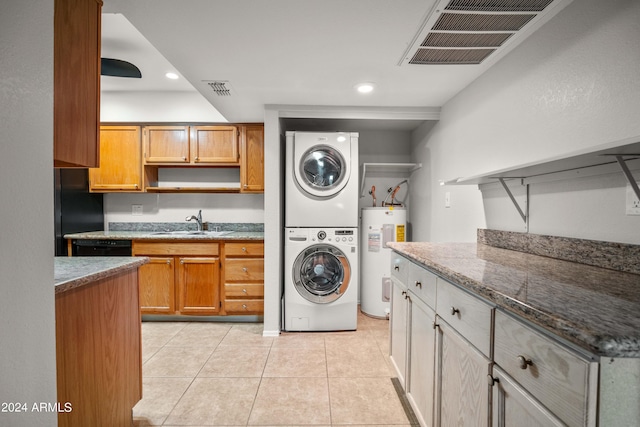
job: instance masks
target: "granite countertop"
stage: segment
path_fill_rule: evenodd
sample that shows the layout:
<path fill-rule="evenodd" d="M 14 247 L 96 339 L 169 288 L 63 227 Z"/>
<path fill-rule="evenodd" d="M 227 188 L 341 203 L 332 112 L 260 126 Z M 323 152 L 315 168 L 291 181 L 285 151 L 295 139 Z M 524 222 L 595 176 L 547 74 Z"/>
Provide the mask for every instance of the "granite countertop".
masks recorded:
<path fill-rule="evenodd" d="M 474 243 L 389 243 L 389 247 L 433 271 L 445 279 L 461 286 L 485 298 L 505 310 L 516 314 L 549 331 L 601 357 L 640 357 L 640 275 L 598 267 Z"/>
<path fill-rule="evenodd" d="M 205 232 L 204 234 L 161 234 L 157 231 L 95 231 L 91 232 L 86 232 L 69 234 L 65 234 L 63 238 L 70 239 L 80 239 L 85 240 L 89 239 L 106 240 L 206 240 L 221 241 L 244 240 L 254 240 L 259 241 L 264 240 L 264 232 L 250 231 L 234 231 L 219 235 Z"/>
<path fill-rule="evenodd" d="M 56 294 L 64 292 L 128 270 L 137 268 L 145 264 L 150 260 L 146 257 L 54 257 L 54 281 Z"/>

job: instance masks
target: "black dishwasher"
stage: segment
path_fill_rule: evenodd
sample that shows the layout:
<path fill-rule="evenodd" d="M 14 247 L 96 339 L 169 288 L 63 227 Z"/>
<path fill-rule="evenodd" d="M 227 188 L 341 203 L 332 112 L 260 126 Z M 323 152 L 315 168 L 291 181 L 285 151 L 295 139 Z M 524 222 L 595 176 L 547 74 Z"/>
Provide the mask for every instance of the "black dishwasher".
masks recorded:
<path fill-rule="evenodd" d="M 72 241 L 72 256 L 132 256 L 132 245 L 131 240 L 96 240 L 81 239 Z"/>

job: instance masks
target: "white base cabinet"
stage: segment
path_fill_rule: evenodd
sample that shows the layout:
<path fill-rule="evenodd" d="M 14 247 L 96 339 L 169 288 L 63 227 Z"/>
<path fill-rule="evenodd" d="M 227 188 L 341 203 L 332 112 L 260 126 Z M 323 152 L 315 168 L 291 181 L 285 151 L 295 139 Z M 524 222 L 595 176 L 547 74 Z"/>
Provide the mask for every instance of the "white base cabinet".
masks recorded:
<path fill-rule="evenodd" d="M 435 311 L 420 300 L 414 297 L 409 292 L 410 308 L 409 364 L 406 392 L 407 397 L 421 426 L 434 426 L 434 378 L 436 331 L 434 327 Z"/>

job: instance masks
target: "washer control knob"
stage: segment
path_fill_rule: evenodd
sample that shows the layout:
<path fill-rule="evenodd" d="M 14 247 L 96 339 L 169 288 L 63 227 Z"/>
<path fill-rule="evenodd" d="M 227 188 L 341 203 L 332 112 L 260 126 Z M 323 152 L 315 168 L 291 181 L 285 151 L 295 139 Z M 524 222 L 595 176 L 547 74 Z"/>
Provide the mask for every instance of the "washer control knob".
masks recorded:
<path fill-rule="evenodd" d="M 349 237 L 349 240 L 350 242 L 353 241 L 353 237 Z"/>
<path fill-rule="evenodd" d="M 322 231 L 319 231 L 317 234 L 318 239 L 320 240 L 324 240 L 326 237 L 326 232 Z"/>

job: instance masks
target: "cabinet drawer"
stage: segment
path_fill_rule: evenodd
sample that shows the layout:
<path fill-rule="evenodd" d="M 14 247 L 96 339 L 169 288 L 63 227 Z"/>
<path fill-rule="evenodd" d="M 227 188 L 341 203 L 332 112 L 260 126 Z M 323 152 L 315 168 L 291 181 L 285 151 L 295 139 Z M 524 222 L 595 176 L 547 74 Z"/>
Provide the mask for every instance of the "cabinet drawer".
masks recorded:
<path fill-rule="evenodd" d="M 395 281 L 406 285 L 408 278 L 408 268 L 411 262 L 402 256 L 392 251 L 391 256 L 391 269 L 390 267 L 391 276 Z"/>
<path fill-rule="evenodd" d="M 495 342 L 494 359 L 499 366 L 559 418 L 572 427 L 587 425 L 589 392 L 589 382 L 595 379 L 597 372 L 597 365 L 582 358 L 545 336 L 502 312 L 497 311 L 495 318 Z"/>
<path fill-rule="evenodd" d="M 225 283 L 225 296 L 228 298 L 258 298 L 262 299 L 264 295 L 264 284 L 248 283 Z"/>
<path fill-rule="evenodd" d="M 437 278 L 435 275 L 424 268 L 413 263 L 409 262 L 408 265 L 408 273 L 407 288 L 411 291 L 419 298 L 431 308 L 435 308 L 436 304 L 436 288 Z"/>
<path fill-rule="evenodd" d="M 132 246 L 132 251 L 134 255 L 182 255 L 211 256 L 215 256 L 219 255 L 219 247 L 218 243 L 206 242 L 193 243 L 181 242 L 166 242 L 161 243 L 155 242 L 133 241 Z"/>
<path fill-rule="evenodd" d="M 227 299 L 225 302 L 225 310 L 227 314 L 237 313 L 240 314 L 252 314 L 250 313 L 258 314 L 263 313 L 264 309 L 264 302 L 262 299 L 246 300 Z"/>
<path fill-rule="evenodd" d="M 260 281 L 264 280 L 264 259 L 236 258 L 226 258 L 224 263 L 225 273 L 225 281 Z"/>
<path fill-rule="evenodd" d="M 264 256 L 264 243 L 225 243 L 225 255 L 228 256 L 238 257 L 245 256 Z"/>
<path fill-rule="evenodd" d="M 486 303 L 442 279 L 438 279 L 436 311 L 439 316 L 455 329 L 486 356 L 491 358 L 491 337 L 492 315 L 493 308 Z"/>

